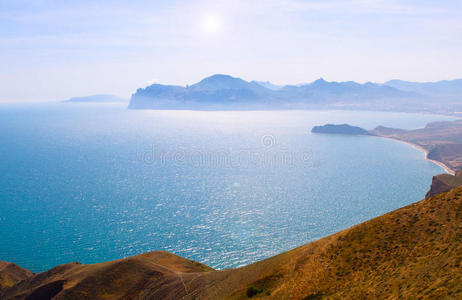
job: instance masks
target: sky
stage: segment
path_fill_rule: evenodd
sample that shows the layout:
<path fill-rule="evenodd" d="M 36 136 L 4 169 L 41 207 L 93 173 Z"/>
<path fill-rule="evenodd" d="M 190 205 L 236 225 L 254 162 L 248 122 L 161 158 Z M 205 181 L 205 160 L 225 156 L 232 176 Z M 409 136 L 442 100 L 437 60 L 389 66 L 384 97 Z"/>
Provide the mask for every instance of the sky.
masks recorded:
<path fill-rule="evenodd" d="M 458 0 L 262 0 L 199 0 L 193 1 L 105 0 L 0 0 L 0 101 L 7 102 L 64 100 L 71 97 L 105 93 L 128 97 L 138 89 L 153 83 L 192 84 L 207 76 L 218 73 L 227 74 L 247 80 L 268 80 L 277 84 L 295 84 L 311 82 L 321 77 L 330 81 L 382 82 L 396 78 L 413 81 L 432 81 L 462 78 L 462 1 Z"/>

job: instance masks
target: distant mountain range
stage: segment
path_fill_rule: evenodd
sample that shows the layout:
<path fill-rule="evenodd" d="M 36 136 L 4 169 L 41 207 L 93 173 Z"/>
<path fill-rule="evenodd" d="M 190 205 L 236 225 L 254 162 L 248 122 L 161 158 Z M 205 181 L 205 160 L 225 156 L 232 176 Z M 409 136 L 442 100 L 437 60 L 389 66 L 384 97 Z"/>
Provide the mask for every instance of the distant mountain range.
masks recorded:
<path fill-rule="evenodd" d="M 445 112 L 449 110 L 455 111 L 459 105 L 462 109 L 462 84 L 462 80 L 444 81 L 429 83 L 419 83 L 396 80 L 392 80 L 382 84 L 369 82 L 362 84 L 353 81 L 341 82 L 328 82 L 321 78 L 309 84 L 278 86 L 269 82 L 247 81 L 227 75 L 218 74 L 206 78 L 195 84 L 188 86 L 154 84 L 147 87 L 138 89 L 131 97 L 129 108 L 134 109 L 265 109 L 298 109 L 309 108 L 366 109 L 409 111 L 424 111 L 437 112 L 444 108 Z"/>
<path fill-rule="evenodd" d="M 435 82 L 412 82 L 399 80 L 395 79 L 384 83 L 383 85 L 393 87 L 393 88 L 405 91 L 410 91 L 429 96 L 439 96 L 443 95 L 448 96 L 456 96 L 460 101 L 462 93 L 462 79 L 453 80 L 449 81 L 447 80 Z"/>
<path fill-rule="evenodd" d="M 128 99 L 120 98 L 120 97 L 112 95 L 104 94 L 97 94 L 99 95 L 94 95 L 79 97 L 74 97 L 67 100 L 62 101 L 62 102 L 69 103 L 98 103 L 117 102 L 127 102 L 130 100 Z"/>

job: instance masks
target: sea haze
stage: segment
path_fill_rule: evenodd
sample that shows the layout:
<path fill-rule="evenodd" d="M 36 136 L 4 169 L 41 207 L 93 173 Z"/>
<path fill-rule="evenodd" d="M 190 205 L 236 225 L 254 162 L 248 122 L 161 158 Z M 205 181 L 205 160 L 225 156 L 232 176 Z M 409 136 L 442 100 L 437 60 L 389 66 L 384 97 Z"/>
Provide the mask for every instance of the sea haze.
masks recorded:
<path fill-rule="evenodd" d="M 120 258 L 154 250 L 165 250 L 201 262 L 218 269 L 241 266 L 298 246 L 421 199 L 428 189 L 432 176 L 443 171 L 440 167 L 424 159 L 423 153 L 405 144 L 381 138 L 364 136 L 318 135 L 309 132 L 313 126 L 328 123 L 346 123 L 370 129 L 378 125 L 406 128 L 419 128 L 431 121 L 451 119 L 443 116 L 377 112 L 331 111 L 147 111 L 126 109 L 126 105 L 74 104 L 50 105 L 0 105 L 0 260 L 11 261 L 36 272 L 43 271 L 56 265 L 78 260 L 84 263 L 93 263 Z"/>

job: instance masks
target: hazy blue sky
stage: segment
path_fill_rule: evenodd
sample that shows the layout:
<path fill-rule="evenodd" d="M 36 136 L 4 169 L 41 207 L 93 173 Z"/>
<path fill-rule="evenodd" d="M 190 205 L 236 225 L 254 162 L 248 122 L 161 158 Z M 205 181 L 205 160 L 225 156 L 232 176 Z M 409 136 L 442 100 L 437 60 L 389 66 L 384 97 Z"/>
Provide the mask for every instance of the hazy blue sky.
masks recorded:
<path fill-rule="evenodd" d="M 57 0 L 0 0 L 0 101 L 43 100 L 55 100 L 96 93 L 110 93 L 127 97 L 138 88 L 153 82 L 181 84 L 191 84 L 213 73 L 225 73 L 251 80 L 269 80 L 280 84 L 310 82 L 321 76 L 328 80 L 384 81 L 395 78 L 419 81 L 462 78 L 462 0 L 337 0 L 303 1 L 299 0 L 205 1 L 108 1 L 86 0 L 75 1 Z"/>

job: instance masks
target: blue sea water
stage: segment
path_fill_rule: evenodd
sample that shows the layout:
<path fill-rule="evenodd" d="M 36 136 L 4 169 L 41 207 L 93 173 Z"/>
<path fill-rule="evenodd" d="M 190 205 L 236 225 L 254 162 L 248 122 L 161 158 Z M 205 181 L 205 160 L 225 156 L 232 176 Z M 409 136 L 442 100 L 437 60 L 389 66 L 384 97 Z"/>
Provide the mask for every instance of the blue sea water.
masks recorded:
<path fill-rule="evenodd" d="M 220 269 L 244 265 L 301 245 L 421 199 L 429 188 L 432 176 L 443 171 L 439 166 L 425 160 L 422 152 L 403 143 L 374 137 L 310 134 L 311 126 L 329 123 L 348 123 L 367 128 L 383 125 L 404 128 L 419 128 L 432 121 L 452 119 L 442 116 L 398 113 L 343 111 L 269 111 L 263 112 L 139 111 L 127 110 L 123 105 L 73 104 L 36 104 L 32 105 L 0 105 L 0 260 L 11 261 L 36 272 L 67 262 L 93 263 L 116 259 L 155 250 L 166 250 Z"/>

